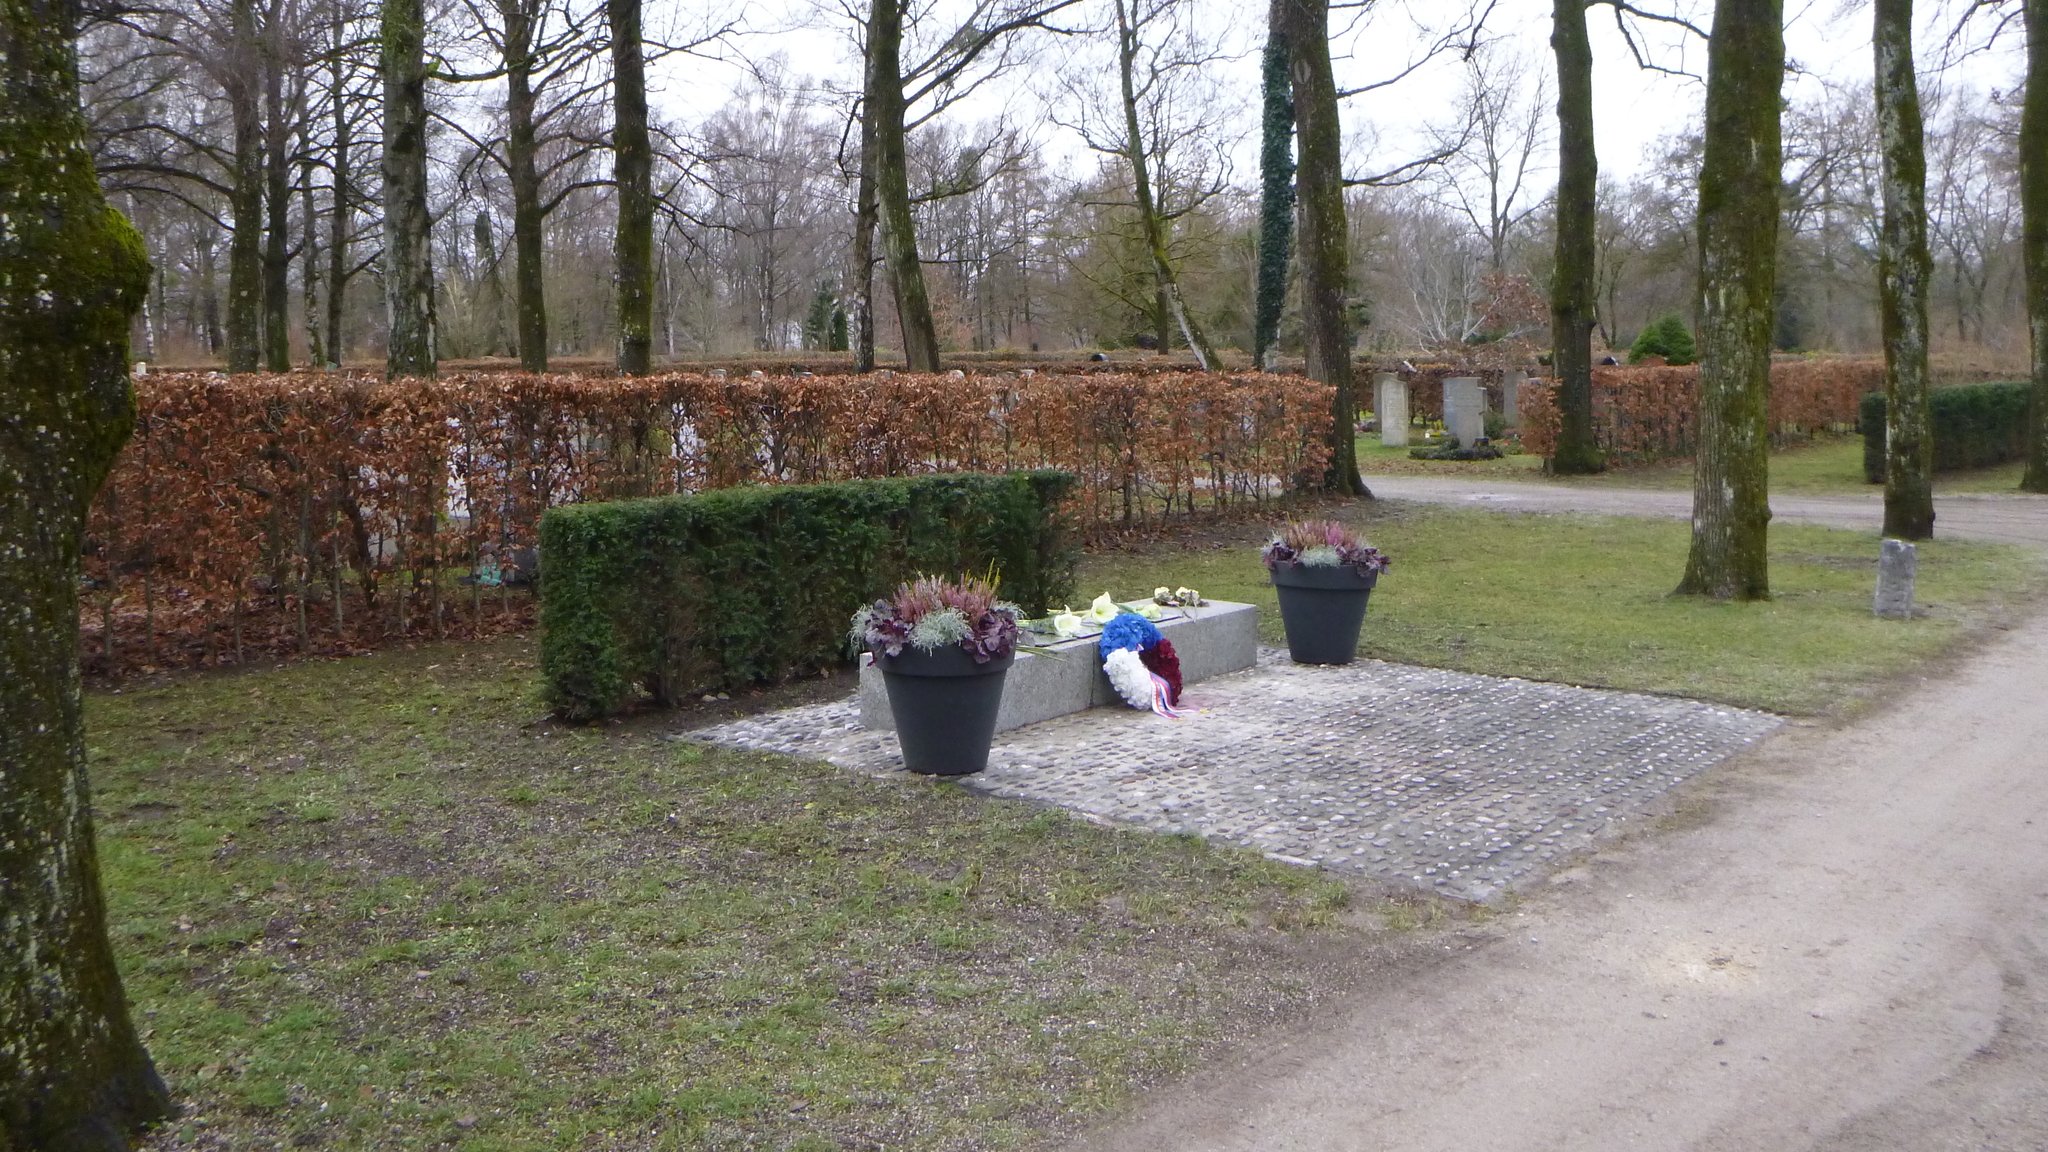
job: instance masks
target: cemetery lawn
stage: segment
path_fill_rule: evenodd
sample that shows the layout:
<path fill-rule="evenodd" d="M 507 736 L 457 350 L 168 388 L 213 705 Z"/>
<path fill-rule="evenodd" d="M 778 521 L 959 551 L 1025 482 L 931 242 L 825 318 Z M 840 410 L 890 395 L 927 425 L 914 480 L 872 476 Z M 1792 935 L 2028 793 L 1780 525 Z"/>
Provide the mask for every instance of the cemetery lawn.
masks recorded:
<path fill-rule="evenodd" d="M 89 696 L 88 737 L 112 936 L 147 1044 L 185 1111 L 151 1138 L 151 1149 L 337 1148 L 954 1149 L 1013 1146 L 1073 1127 L 1223 1042 L 1295 1016 L 1423 939 L 1403 930 L 1453 914 L 1433 904 L 1382 900 L 1328 877 L 1198 841 L 1111 829 L 937 782 L 860 777 L 828 766 L 670 741 L 677 713 L 593 728 L 560 728 L 542 718 L 531 643 L 516 638 L 237 673 L 191 675 Z M 851 690 L 843 677 L 742 701 L 756 706 Z M 734 703 L 692 708 L 703 722 L 730 717 Z"/>
<path fill-rule="evenodd" d="M 1863 443 L 1860 436 L 1832 436 L 1772 453 L 1769 464 L 1769 489 L 1776 494 L 1814 496 L 1855 496 L 1881 500 L 1883 487 L 1866 483 L 1863 473 Z M 1558 478 L 1554 482 L 1625 487 L 1689 490 L 1693 482 L 1692 461 L 1679 461 L 1616 469 L 1591 477 Z M 2015 461 L 1982 469 L 1937 473 L 1934 482 L 1937 495 L 2000 493 L 2017 493 L 2024 462 Z M 1533 466 L 1502 478 L 1550 479 L 1542 475 L 1540 458 Z"/>
<path fill-rule="evenodd" d="M 1752 604 L 1716 603 L 1672 596 L 1688 551 L 1689 527 L 1683 521 L 1500 513 L 1362 501 L 1337 506 L 1337 515 L 1357 526 L 1394 561 L 1372 597 L 1359 652 L 1367 657 L 1481 673 L 1679 695 L 1799 715 L 1842 714 L 1893 679 L 1918 670 L 2016 615 L 2048 589 L 2040 557 L 2021 549 L 1946 539 L 1919 546 L 1918 602 L 1926 616 L 1908 622 L 1880 621 L 1871 614 L 1877 555 L 1876 540 L 1860 533 L 1782 524 L 1770 530 L 1772 601 Z M 1285 643 L 1276 601 L 1256 552 L 1268 526 L 1251 524 L 1089 555 L 1081 568 L 1080 601 L 1107 589 L 1121 599 L 1149 596 L 1156 585 L 1194 587 L 1207 597 L 1260 604 L 1262 638 L 1275 646 Z"/>

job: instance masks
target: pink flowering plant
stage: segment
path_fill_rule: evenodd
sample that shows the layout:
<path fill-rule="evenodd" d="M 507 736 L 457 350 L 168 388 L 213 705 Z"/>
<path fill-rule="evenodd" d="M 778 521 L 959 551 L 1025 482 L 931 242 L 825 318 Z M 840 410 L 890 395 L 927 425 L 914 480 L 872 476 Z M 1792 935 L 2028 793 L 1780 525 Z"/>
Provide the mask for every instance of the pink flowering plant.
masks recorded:
<path fill-rule="evenodd" d="M 1386 571 L 1391 562 L 1384 554 L 1361 539 L 1346 526 L 1334 520 L 1288 522 L 1262 549 L 1262 558 L 1269 569 L 1284 567 L 1352 567 L 1362 576 L 1371 576 Z"/>
<path fill-rule="evenodd" d="M 924 575 L 913 582 L 901 584 L 893 596 L 878 600 L 854 613 L 849 634 L 850 646 L 890 657 L 900 656 L 906 647 L 928 654 L 955 644 L 970 653 L 979 664 L 1013 653 L 1019 633 L 1019 608 L 999 599 L 996 579 L 968 577 L 956 582 Z"/>

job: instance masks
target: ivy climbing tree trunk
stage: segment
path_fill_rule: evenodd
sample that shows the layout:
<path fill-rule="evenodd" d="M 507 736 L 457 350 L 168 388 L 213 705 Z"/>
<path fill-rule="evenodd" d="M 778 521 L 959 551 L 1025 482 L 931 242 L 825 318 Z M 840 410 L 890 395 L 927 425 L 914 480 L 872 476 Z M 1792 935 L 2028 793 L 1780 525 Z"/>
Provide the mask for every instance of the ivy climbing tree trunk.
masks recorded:
<path fill-rule="evenodd" d="M 1592 333 L 1596 324 L 1596 201 L 1598 170 L 1594 130 L 1592 55 L 1586 21 L 1587 0 L 1553 0 L 1552 44 L 1557 70 L 1559 141 L 1559 180 L 1555 198 L 1556 220 L 1555 257 L 1551 290 L 1553 371 L 1558 381 L 1559 433 L 1546 467 L 1554 474 L 1587 474 L 1601 471 L 1605 464 L 1594 437 L 1592 414 Z"/>
<path fill-rule="evenodd" d="M 1269 13 L 1269 33 L 1262 57 L 1262 136 L 1260 162 L 1261 186 L 1253 344 L 1254 365 L 1269 371 L 1284 309 L 1293 236 L 1295 166 L 1293 152 L 1295 117 L 1289 61 L 1280 6 L 1288 0 L 1273 0 Z"/>
<path fill-rule="evenodd" d="M 653 153 L 648 126 L 641 0 L 606 0 L 614 76 L 614 123 L 613 145 L 618 203 L 615 243 L 616 310 L 619 328 L 617 366 L 620 372 L 634 376 L 652 371 L 655 200 L 652 187 Z"/>
<path fill-rule="evenodd" d="M 381 15 L 381 66 L 384 89 L 384 238 L 383 271 L 388 321 L 387 376 L 434 376 L 437 368 L 434 297 L 426 167 L 426 117 L 423 0 L 383 0 Z"/>
<path fill-rule="evenodd" d="M 936 372 L 939 368 L 939 348 L 935 323 L 917 249 L 914 220 L 908 183 L 906 105 L 901 69 L 903 14 L 900 0 L 872 0 L 866 38 L 867 54 L 863 96 L 866 110 L 872 118 L 873 150 L 862 158 L 873 174 L 873 191 L 889 283 L 899 316 L 907 368 L 916 372 Z"/>
<path fill-rule="evenodd" d="M 1881 322 L 1885 357 L 1886 445 L 1884 535 L 1908 539 L 1932 537 L 1935 517 L 1932 488 L 1933 450 L 1929 408 L 1928 291 L 1933 272 L 1927 237 L 1923 122 L 1915 75 L 1912 36 L 1913 0 L 1875 0 L 1873 37 L 1875 61 L 1874 86 L 1881 165 L 1882 209 L 1878 254 Z"/>
<path fill-rule="evenodd" d="M 1709 41 L 1704 144 L 1698 210 L 1701 367 L 1691 546 L 1678 593 L 1744 600 L 1768 598 L 1768 390 L 1782 159 L 1780 110 L 1784 55 L 1781 0 L 1717 0 Z"/>
<path fill-rule="evenodd" d="M 2024 0 L 2027 59 L 2027 80 L 2022 112 L 2019 144 L 2025 286 L 2031 345 L 2031 382 L 2026 464 L 2020 487 L 2024 491 L 2048 493 L 2048 0 Z"/>
<path fill-rule="evenodd" d="M 127 364 L 129 322 L 147 293 L 150 269 L 141 238 L 104 200 L 85 141 L 74 48 L 79 0 L 0 0 L 0 222 L 0 491 L 0 586 L 6 589 L 7 611 L 0 614 L 0 960 L 0 1149 L 125 1150 L 131 1133 L 172 1112 L 167 1093 L 132 1025 L 108 936 L 85 768 L 77 625 L 81 543 L 89 508 L 134 422 Z"/>
<path fill-rule="evenodd" d="M 1338 98 L 1329 53 L 1326 0 L 1278 0 L 1274 10 L 1281 18 L 1290 61 L 1299 144 L 1297 175 L 1303 315 L 1308 375 L 1335 388 L 1329 462 L 1324 484 L 1329 491 L 1371 496 L 1357 469 L 1355 436 L 1356 406 L 1352 377 L 1348 290 L 1349 272 L 1348 226 L 1345 211 Z"/>

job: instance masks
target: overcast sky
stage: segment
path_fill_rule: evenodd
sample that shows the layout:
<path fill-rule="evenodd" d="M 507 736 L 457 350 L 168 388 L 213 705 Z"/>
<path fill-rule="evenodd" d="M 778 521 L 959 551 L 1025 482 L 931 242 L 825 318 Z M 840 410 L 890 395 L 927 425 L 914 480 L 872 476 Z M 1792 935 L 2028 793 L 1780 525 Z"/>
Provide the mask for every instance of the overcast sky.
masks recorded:
<path fill-rule="evenodd" d="M 677 59 L 663 62 L 653 77 L 660 107 L 689 122 L 723 103 L 741 77 L 738 59 L 784 58 L 788 72 L 845 89 L 858 83 L 858 61 L 836 0 L 755 0 L 743 20 L 753 31 L 736 39 L 732 64 Z M 1640 171 L 1657 139 L 1698 118 L 1705 86 L 1697 80 L 1640 70 L 1606 8 L 1589 13 L 1595 57 L 1596 125 L 1601 172 L 1626 177 Z M 1355 176 L 1415 153 L 1432 125 L 1452 119 L 1463 76 L 1457 63 L 1444 61 L 1423 69 L 1394 87 L 1346 101 L 1347 166 Z M 1828 84 L 1867 84 L 1872 70 L 1868 5 L 1854 0 L 1787 0 L 1787 45 L 1796 72 L 1787 82 L 1788 98 L 1812 98 Z M 1415 26 L 1442 19 L 1464 0 L 1378 0 L 1370 19 L 1346 32 L 1344 11 L 1332 14 L 1340 86 L 1356 86 L 1395 72 L 1424 43 Z M 1042 35 L 1034 64 L 996 82 L 957 111 L 964 120 L 986 120 L 1005 115 L 1037 136 L 1049 161 L 1069 177 L 1083 176 L 1093 163 L 1073 138 L 1048 122 L 1035 93 L 1051 87 L 1044 79 L 1072 49 Z M 1246 146 L 1239 148 L 1238 184 L 1254 184 L 1250 130 L 1256 128 L 1257 52 L 1264 39 L 1265 0 L 1195 0 L 1201 26 L 1220 36 L 1240 58 L 1217 66 L 1228 88 L 1245 100 Z M 1933 83 L 2004 89 L 2014 86 L 2023 68 L 2020 35 L 1933 73 L 1956 49 L 1948 43 L 1956 0 L 1937 11 L 1925 0 L 1918 44 L 1923 60 L 1923 86 Z M 1487 27 L 1504 49 L 1518 52 L 1548 74 L 1550 5 L 1539 0 L 1499 0 Z M 1705 44 L 1677 30 L 1646 25 L 1652 57 L 1659 66 L 1705 73 Z M 1709 0 L 1664 0 L 1704 29 L 1712 20 Z M 1546 190 L 1555 179 L 1547 169 L 1539 181 Z M 660 18 L 656 0 L 649 5 L 651 23 Z M 694 8 L 702 0 L 675 0 Z"/>

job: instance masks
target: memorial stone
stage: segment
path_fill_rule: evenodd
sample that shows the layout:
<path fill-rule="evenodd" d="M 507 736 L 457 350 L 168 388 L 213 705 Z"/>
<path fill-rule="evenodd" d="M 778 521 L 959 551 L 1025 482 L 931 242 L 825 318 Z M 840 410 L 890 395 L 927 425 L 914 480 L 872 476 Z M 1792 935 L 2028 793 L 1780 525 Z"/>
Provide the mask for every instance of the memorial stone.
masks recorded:
<path fill-rule="evenodd" d="M 1393 372 L 1380 372 L 1376 377 L 1375 415 L 1378 422 L 1382 446 L 1394 448 L 1407 447 L 1410 422 L 1407 383 Z"/>
<path fill-rule="evenodd" d="M 1526 378 L 1520 370 L 1510 369 L 1502 373 L 1502 396 L 1501 409 L 1504 426 L 1509 429 L 1518 429 L 1522 426 L 1519 410 L 1519 393 Z"/>
<path fill-rule="evenodd" d="M 1917 562 L 1916 547 L 1912 543 L 1895 539 L 1882 540 L 1874 607 L 1875 614 L 1881 618 L 1904 619 L 1913 616 Z"/>
<path fill-rule="evenodd" d="M 1478 377 L 1458 377 L 1445 379 L 1443 386 L 1444 425 L 1447 435 L 1456 439 L 1461 447 L 1469 447 L 1485 436 L 1485 396 Z"/>

